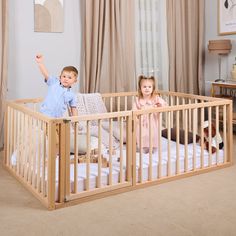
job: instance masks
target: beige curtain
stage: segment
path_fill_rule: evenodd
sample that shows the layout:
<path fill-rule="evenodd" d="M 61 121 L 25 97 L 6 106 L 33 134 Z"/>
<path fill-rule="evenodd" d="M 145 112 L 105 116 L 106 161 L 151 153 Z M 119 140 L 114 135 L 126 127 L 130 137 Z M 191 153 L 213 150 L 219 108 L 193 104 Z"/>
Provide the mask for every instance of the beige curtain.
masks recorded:
<path fill-rule="evenodd" d="M 0 81 L 0 148 L 2 149 L 4 143 L 3 141 L 4 137 L 4 133 L 3 129 L 4 125 L 4 118 L 5 108 L 4 110 L 6 96 L 7 88 L 7 58 L 8 38 L 8 0 L 1 0 L 0 3 L 0 54 L 0 72 L 1 76 Z"/>
<path fill-rule="evenodd" d="M 114 92 L 131 91 L 135 90 L 135 65 L 134 22 L 134 0 L 101 0 L 97 1 L 91 0 L 84 0 L 83 5 L 83 36 L 82 57 L 83 64 L 80 90 L 87 93 L 92 92 Z"/>
<path fill-rule="evenodd" d="M 204 39 L 204 0 L 167 0 L 167 27 L 169 58 L 169 85 L 171 91 L 185 92 L 195 94 L 203 94 L 203 65 Z"/>

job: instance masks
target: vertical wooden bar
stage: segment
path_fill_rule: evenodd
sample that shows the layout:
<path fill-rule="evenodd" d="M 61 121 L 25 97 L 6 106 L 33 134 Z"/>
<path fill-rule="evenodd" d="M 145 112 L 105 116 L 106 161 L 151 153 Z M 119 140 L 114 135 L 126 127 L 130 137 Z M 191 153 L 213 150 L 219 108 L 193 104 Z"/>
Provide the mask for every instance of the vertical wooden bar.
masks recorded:
<path fill-rule="evenodd" d="M 28 144 L 24 145 L 24 150 L 25 148 L 24 155 L 24 168 L 23 170 L 24 180 L 27 181 L 28 170 L 28 166 L 27 163 L 28 165 L 29 149 L 29 134 L 28 119 L 28 115 L 25 114 L 24 124 L 25 134 L 24 139 L 27 143 Z"/>
<path fill-rule="evenodd" d="M 8 114 L 7 131 L 7 140 L 6 145 L 7 143 L 7 152 L 6 165 L 9 166 L 10 166 L 10 158 L 11 152 L 10 154 L 11 147 L 10 143 L 11 145 L 11 109 L 12 108 L 8 107 L 8 112 L 7 110 Z"/>
<path fill-rule="evenodd" d="M 20 157 L 19 160 L 21 164 L 20 169 L 20 176 L 23 177 L 24 175 L 24 160 L 25 152 L 25 148 L 23 147 L 24 145 L 25 144 L 21 143 L 20 153 Z M 24 113 L 22 113 L 21 120 L 21 140 L 26 140 L 25 135 L 25 128 L 24 123 L 25 117 Z"/>
<path fill-rule="evenodd" d="M 48 139 L 48 144 L 49 142 L 49 124 L 44 122 L 43 123 L 43 133 L 44 131 L 43 140 L 43 149 L 42 166 L 42 170 L 41 185 L 41 189 L 43 196 L 46 196 L 46 192 L 45 177 L 46 161 L 47 156 L 49 160 L 49 158 L 50 158 L 48 150 L 46 148 L 47 142 L 47 137 Z M 49 149 L 49 143 L 48 145 L 48 149 Z"/>
<path fill-rule="evenodd" d="M 152 160 L 153 144 L 153 139 L 152 124 L 153 118 L 152 120 L 153 113 L 149 113 L 148 115 L 149 123 L 149 164 L 148 179 L 150 181 L 152 181 Z"/>
<path fill-rule="evenodd" d="M 137 182 L 136 181 L 136 157 L 137 145 L 136 147 L 137 139 L 137 127 L 136 123 L 139 122 L 139 119 L 136 114 L 132 113 L 132 138 L 131 136 L 132 144 L 132 163 L 131 161 L 132 165 L 132 183 L 133 181 L 132 185 L 135 186 Z M 126 129 L 126 135 L 129 135 L 129 131 L 127 126 Z M 126 158 L 127 160 L 128 153 L 126 153 Z M 127 141 L 130 141 L 127 136 Z M 126 170 L 127 172 L 128 174 L 128 170 Z M 138 176 L 139 178 L 139 174 L 138 172 Z M 128 145 L 129 144 L 125 145 L 128 146 Z"/>
<path fill-rule="evenodd" d="M 120 176 L 119 181 L 121 183 L 123 183 L 123 117 L 121 117 L 119 122 L 120 134 L 120 174 L 119 178 Z"/>
<path fill-rule="evenodd" d="M 184 114 L 184 125 L 185 135 L 184 133 L 185 139 L 185 145 L 184 143 L 185 147 L 184 146 L 185 150 L 185 154 L 184 161 L 185 159 L 184 165 L 185 163 L 184 168 L 185 172 L 189 171 L 188 170 L 188 142 L 187 144 L 188 136 L 188 123 L 187 125 L 188 117 L 188 110 L 186 109 L 183 110 Z"/>
<path fill-rule="evenodd" d="M 196 140 L 197 124 L 197 108 L 194 108 L 193 111 L 193 169 L 195 172 L 196 168 Z"/>
<path fill-rule="evenodd" d="M 141 184 L 143 181 L 143 142 L 142 133 L 143 131 L 142 126 L 143 120 L 142 122 L 143 118 L 143 115 L 140 115 L 139 118 L 139 138 L 138 136 L 139 140 L 139 171 L 138 175 L 139 173 L 138 179 Z M 136 160 L 136 157 L 135 158 Z"/>
<path fill-rule="evenodd" d="M 224 162 L 228 162 L 233 163 L 233 135 L 232 118 L 232 111 L 233 109 L 232 104 L 232 100 L 230 104 L 226 106 L 225 110 L 227 117 L 227 121 L 224 121 L 228 123 L 227 128 L 227 130 L 225 126 L 224 126 L 226 130 L 225 130 L 223 139 L 228 141 L 225 143 L 224 152 L 224 154 L 226 150 L 226 153 L 224 157 Z M 227 135 L 226 133 L 227 131 Z"/>
<path fill-rule="evenodd" d="M 48 131 L 48 164 L 47 168 L 48 184 L 48 192 L 47 190 L 48 196 L 48 208 L 50 209 L 54 209 L 55 207 L 55 173 L 56 169 L 55 167 L 56 149 L 56 123 L 52 121 L 49 124 L 48 129 L 49 133 Z"/>
<path fill-rule="evenodd" d="M 179 174 L 180 172 L 180 148 L 179 144 L 180 140 L 180 112 L 178 109 L 176 112 L 176 173 Z M 178 101 L 177 104 L 178 106 Z"/>
<path fill-rule="evenodd" d="M 20 136 L 21 130 L 21 115 L 19 111 L 17 113 L 17 138 L 16 153 L 17 158 L 16 162 L 17 162 L 16 164 L 17 166 L 16 172 L 19 176 L 20 170 L 20 161 L 19 163 L 20 155 L 20 150 L 21 134 Z M 6 123 L 6 118 L 5 121 Z"/>
<path fill-rule="evenodd" d="M 188 114 L 188 125 L 189 131 L 192 131 L 192 109 L 189 109 L 188 112 L 189 116 Z M 188 102 L 188 104 L 192 104 L 192 101 L 189 97 Z"/>
<path fill-rule="evenodd" d="M 158 178 L 161 178 L 162 176 L 162 113 L 163 115 L 162 111 L 160 114 L 159 112 L 159 117 L 158 121 L 159 125 L 158 124 L 159 128 L 158 143 L 158 167 L 157 165 L 158 171 Z"/>
<path fill-rule="evenodd" d="M 14 130 L 13 134 L 14 142 L 13 147 L 13 151 L 12 155 L 17 149 L 17 130 L 18 132 L 17 125 L 17 114 L 18 112 L 15 108 L 13 111 L 14 113 L 14 117 L 13 115 L 14 119 L 13 117 L 14 123 Z M 17 163 L 15 163 L 14 166 L 14 170 L 16 173 L 17 167 Z"/>
<path fill-rule="evenodd" d="M 182 111 L 183 120 L 182 127 L 184 130 L 184 126 L 186 122 L 186 115 L 185 114 L 186 112 L 184 108 Z M 182 98 L 182 105 L 185 105 L 185 98 Z"/>
<path fill-rule="evenodd" d="M 223 141 L 225 146 L 228 147 L 229 147 L 228 144 L 227 136 L 226 133 L 227 131 L 226 126 L 227 128 L 226 119 L 226 114 L 227 116 L 226 109 L 226 105 L 223 105 Z M 228 152 L 227 154 L 227 148 L 225 148 L 224 151 L 224 163 L 228 162 L 227 161 Z M 232 122 L 229 124 L 228 125 L 231 126 L 232 126 Z M 232 127 L 228 130 L 231 132 Z M 232 141 L 233 139 L 231 139 L 231 143 Z M 232 113 L 231 116 L 232 118 Z M 232 136 L 230 137 L 232 138 Z"/>
<path fill-rule="evenodd" d="M 208 149 L 209 153 L 209 159 L 208 166 L 212 166 L 212 151 L 211 147 L 212 139 L 212 107 L 209 107 L 208 110 L 208 117 L 209 121 L 208 119 L 209 125 L 209 151 Z"/>
<path fill-rule="evenodd" d="M 173 124 L 174 120 L 173 111 L 171 111 L 170 117 L 171 121 L 170 119 L 171 128 L 173 128 Z M 170 103 L 172 107 L 174 103 L 173 100 L 173 96 L 170 97 Z"/>
<path fill-rule="evenodd" d="M 128 105 L 127 100 L 127 96 L 125 96 L 125 111 L 127 111 L 127 103 Z"/>
<path fill-rule="evenodd" d="M 74 193 L 77 193 L 78 191 L 78 122 L 75 122 L 74 125 Z"/>
<path fill-rule="evenodd" d="M 120 103 L 120 95 L 117 99 L 117 111 L 119 112 L 121 110 Z"/>
<path fill-rule="evenodd" d="M 110 97 L 110 112 L 114 111 L 113 110 L 113 97 Z"/>
<path fill-rule="evenodd" d="M 87 137 L 86 135 L 87 141 L 87 146 L 86 161 L 86 182 L 85 187 L 86 185 L 86 190 L 89 190 L 90 188 L 90 158 L 91 152 L 90 137 L 90 123 L 92 122 L 88 121 L 87 122 Z"/>
<path fill-rule="evenodd" d="M 30 116 L 28 117 L 29 127 L 29 158 L 28 165 L 29 163 L 28 173 L 27 180 L 30 185 L 32 182 L 31 183 L 32 179 L 32 170 L 33 154 L 33 146 L 32 139 L 33 141 L 32 126 L 32 117 Z"/>
<path fill-rule="evenodd" d="M 112 185 L 113 184 L 112 177 L 113 166 L 112 165 L 112 161 L 113 145 L 112 141 L 113 133 L 113 119 L 111 118 L 109 118 L 109 185 Z"/>
<path fill-rule="evenodd" d="M 136 172 L 131 176 L 132 171 L 131 169 L 132 163 L 133 165 L 132 160 L 134 160 L 136 161 L 136 158 L 132 158 L 132 150 L 136 150 L 136 143 L 135 145 L 135 149 L 133 149 L 132 145 L 132 141 L 133 139 L 135 143 L 135 138 L 132 139 L 133 125 L 135 125 L 131 122 L 133 122 L 132 112 L 127 118 L 127 124 L 126 122 L 127 127 L 126 130 L 126 141 L 127 145 L 126 152 L 126 167 L 127 175 L 126 173 L 127 179 L 127 181 L 131 181 L 133 176 L 133 181 L 135 178 L 135 183 L 136 181 Z M 136 163 L 135 164 L 135 171 L 136 169 Z M 136 153 L 135 151 L 135 155 L 136 157 Z"/>
<path fill-rule="evenodd" d="M 171 176 L 171 144 L 170 146 L 171 142 L 171 125 L 170 120 L 171 116 L 170 115 L 170 111 L 168 111 L 167 114 L 167 120 L 168 136 L 168 154 L 167 169 L 167 176 Z"/>
<path fill-rule="evenodd" d="M 9 122 L 8 118 L 9 114 L 8 115 L 9 111 L 9 106 L 7 102 L 5 106 L 4 123 L 4 157 L 3 162 L 6 166 L 7 162 L 8 158 L 9 158 L 8 153 L 9 155 L 8 144 L 8 134 L 9 136 L 8 131 Z"/>
<path fill-rule="evenodd" d="M 59 188 L 58 195 L 59 193 L 58 200 L 60 203 L 65 201 L 66 197 L 70 195 L 70 157 L 68 154 L 68 147 L 70 147 L 70 125 L 69 121 L 65 120 L 60 124 L 59 135 L 59 182 L 58 184 Z M 77 184 L 76 184 L 74 179 L 74 187 L 75 189 Z M 74 146 L 74 150 L 76 154 L 76 146 Z M 76 134 L 76 129 L 74 134 L 75 136 Z M 76 140 L 77 142 L 77 138 L 76 136 Z"/>
<path fill-rule="evenodd" d="M 32 180 L 32 184 L 35 189 L 36 186 L 36 167 L 37 153 L 37 149 L 36 145 L 37 141 L 36 142 L 37 135 L 37 131 L 36 133 L 37 127 L 36 120 L 37 119 L 33 118 L 32 123 L 33 128 L 32 133 L 33 131 L 33 148 L 32 152 L 33 160 L 32 175 L 33 173 Z"/>
<path fill-rule="evenodd" d="M 38 192 L 41 192 L 40 187 L 40 181 L 41 161 L 43 154 L 41 150 L 42 148 L 42 139 L 43 133 L 44 135 L 42 121 L 40 120 L 38 120 L 38 144 L 37 159 L 38 157 L 37 162 L 37 184 L 36 182 L 37 187 L 36 187 Z"/>
<path fill-rule="evenodd" d="M 201 118 L 200 127 L 200 134 L 201 140 L 200 138 L 201 152 L 201 159 L 200 163 L 201 161 L 200 167 L 201 165 L 201 169 L 204 168 L 204 130 L 203 126 L 204 122 L 204 109 L 202 106 L 201 111 L 201 116 L 200 120 Z"/>
<path fill-rule="evenodd" d="M 218 134 L 220 132 L 219 127 L 219 106 L 216 106 L 216 134 Z M 216 148 L 217 146 L 216 155 L 216 165 L 218 165 L 219 159 L 219 143 L 217 137 L 216 140 Z"/>
<path fill-rule="evenodd" d="M 102 135 L 101 137 L 102 123 L 100 119 L 98 121 L 98 172 L 97 183 L 97 187 L 100 188 L 101 186 L 101 167 L 102 166 L 101 163 L 102 165 L 101 161 L 102 163 L 101 156 L 102 151 L 101 149 L 102 141 L 101 143 Z"/>

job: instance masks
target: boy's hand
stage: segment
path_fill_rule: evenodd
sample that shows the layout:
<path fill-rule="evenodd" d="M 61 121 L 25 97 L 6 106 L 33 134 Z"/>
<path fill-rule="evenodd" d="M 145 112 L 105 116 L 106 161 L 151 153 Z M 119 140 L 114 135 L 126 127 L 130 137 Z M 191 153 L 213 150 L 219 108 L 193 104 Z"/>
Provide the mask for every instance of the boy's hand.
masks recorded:
<path fill-rule="evenodd" d="M 41 54 L 37 54 L 36 57 L 36 62 L 38 63 L 42 63 L 43 61 L 43 55 Z"/>

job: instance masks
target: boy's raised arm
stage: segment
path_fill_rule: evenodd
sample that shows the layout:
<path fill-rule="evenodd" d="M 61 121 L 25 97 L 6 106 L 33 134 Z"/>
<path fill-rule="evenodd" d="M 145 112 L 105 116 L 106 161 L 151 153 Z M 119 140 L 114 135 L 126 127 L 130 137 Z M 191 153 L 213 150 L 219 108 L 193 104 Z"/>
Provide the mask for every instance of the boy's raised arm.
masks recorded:
<path fill-rule="evenodd" d="M 43 63 L 43 55 L 39 54 L 37 54 L 36 57 L 36 61 L 41 72 L 45 79 L 48 80 L 49 75 L 47 70 L 44 64 Z"/>

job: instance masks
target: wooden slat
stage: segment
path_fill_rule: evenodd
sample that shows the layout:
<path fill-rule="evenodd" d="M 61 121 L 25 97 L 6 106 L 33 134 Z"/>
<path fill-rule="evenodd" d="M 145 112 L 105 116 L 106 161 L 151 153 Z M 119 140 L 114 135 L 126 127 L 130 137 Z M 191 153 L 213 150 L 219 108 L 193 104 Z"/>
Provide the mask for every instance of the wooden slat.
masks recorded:
<path fill-rule="evenodd" d="M 143 129 L 142 125 L 143 121 L 143 115 L 140 115 L 139 118 L 139 138 L 138 136 L 139 140 L 139 178 L 138 178 L 140 183 L 144 182 L 143 181 L 143 139 L 142 137 Z M 134 165 L 136 168 L 136 161 Z M 135 171 L 136 173 L 136 169 L 135 167 Z M 136 160 L 136 157 L 135 158 Z"/>
<path fill-rule="evenodd" d="M 179 146 L 180 140 L 180 111 L 177 111 L 176 114 L 176 174 L 179 174 L 180 172 L 180 144 Z"/>
<path fill-rule="evenodd" d="M 55 177 L 56 165 L 55 167 L 56 161 L 56 134 L 57 136 L 56 129 L 56 124 L 52 122 L 50 122 L 48 128 L 48 157 L 47 174 L 48 190 L 47 188 L 48 202 L 49 208 L 55 208 Z"/>
<path fill-rule="evenodd" d="M 97 188 L 101 188 L 101 172 L 102 162 L 101 158 L 102 152 L 101 146 L 102 148 L 102 141 L 101 143 L 102 138 L 101 133 L 102 135 L 101 129 L 102 131 L 102 122 L 99 118 L 98 123 L 98 171 L 97 184 Z"/>
<path fill-rule="evenodd" d="M 225 146 L 228 147 L 227 140 L 227 134 L 226 136 L 227 129 L 227 125 L 231 125 L 231 123 L 229 124 L 226 123 L 226 114 L 227 116 L 226 111 L 226 105 L 224 105 L 223 108 L 223 141 Z M 224 151 L 224 163 L 228 162 L 227 161 L 228 151 L 227 153 L 227 148 L 225 148 Z"/>
<path fill-rule="evenodd" d="M 153 144 L 153 123 L 152 125 L 153 118 L 152 120 L 153 113 L 152 113 L 148 115 L 149 129 L 149 163 L 148 176 L 148 180 L 151 181 L 152 181 L 152 174 L 153 176 L 152 171 L 152 160 Z"/>
<path fill-rule="evenodd" d="M 171 115 L 169 111 L 167 114 L 167 121 L 168 137 L 168 148 L 167 146 L 168 152 L 167 168 L 167 176 L 171 176 Z"/>
<path fill-rule="evenodd" d="M 162 137 L 162 114 L 164 113 L 159 113 L 159 117 L 158 121 L 159 125 L 158 123 L 159 128 L 158 143 L 158 167 L 157 165 L 158 171 L 158 176 L 156 177 L 161 178 L 162 176 L 162 141 L 161 143 Z"/>
<path fill-rule="evenodd" d="M 124 124 L 123 122 L 124 118 L 122 116 L 119 122 L 120 136 L 120 175 L 119 182 L 122 183 L 124 182 L 123 177 L 123 134 L 124 136 L 123 132 L 123 128 Z M 127 138 L 127 133 L 126 136 Z"/>
<path fill-rule="evenodd" d="M 209 143 L 209 151 L 208 149 L 209 155 L 208 162 L 208 166 L 212 166 L 212 151 L 211 147 L 212 139 L 212 107 L 209 107 L 208 110 L 208 114 L 209 130 L 209 141 L 208 139 Z"/>
<path fill-rule="evenodd" d="M 109 185 L 112 185 L 113 183 L 112 176 L 113 168 L 112 161 L 113 145 L 112 141 L 113 133 L 113 120 L 111 119 L 109 119 Z"/>
<path fill-rule="evenodd" d="M 86 140 L 87 145 L 86 162 L 86 177 L 85 186 L 85 190 L 89 190 L 90 188 L 90 157 L 91 153 L 90 136 L 90 128 L 91 124 L 90 121 L 87 121 L 87 126 L 86 124 L 87 129 L 87 133 Z"/>
<path fill-rule="evenodd" d="M 185 154 L 184 158 L 185 162 L 184 160 L 184 171 L 187 172 L 188 172 L 188 142 L 187 144 L 188 136 L 188 122 L 187 124 L 188 118 L 188 110 L 186 109 L 187 110 L 183 110 L 184 115 L 183 119 L 184 123 L 184 128 L 185 132 L 184 134 L 185 140 L 184 144 L 185 148 L 184 156 Z"/>

